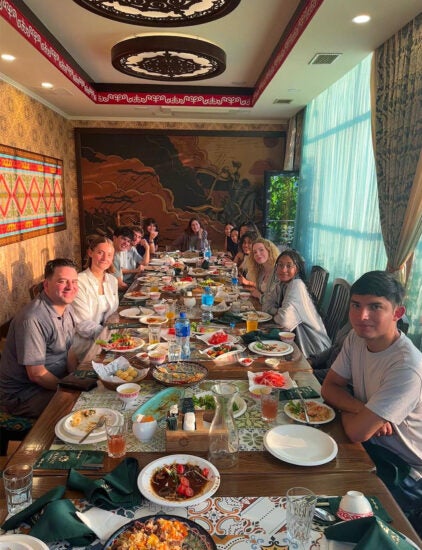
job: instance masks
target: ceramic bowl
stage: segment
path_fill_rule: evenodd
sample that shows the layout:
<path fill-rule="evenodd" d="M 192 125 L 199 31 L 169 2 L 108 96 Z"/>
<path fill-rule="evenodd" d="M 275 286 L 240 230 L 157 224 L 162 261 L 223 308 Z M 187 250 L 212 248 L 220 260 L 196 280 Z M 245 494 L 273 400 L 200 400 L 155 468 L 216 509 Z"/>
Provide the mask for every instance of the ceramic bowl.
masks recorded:
<path fill-rule="evenodd" d="M 133 383 L 128 383 L 120 385 L 115 389 L 120 399 L 126 404 L 133 401 L 138 397 L 140 390 L 140 385 Z"/>
<path fill-rule="evenodd" d="M 166 350 L 160 349 L 156 349 L 149 352 L 148 353 L 149 360 L 151 365 L 159 365 L 165 362 L 167 357 L 167 355 Z"/>
<path fill-rule="evenodd" d="M 265 362 L 266 366 L 270 368 L 276 368 L 280 362 L 280 360 L 276 358 L 269 358 L 265 360 Z"/>
<path fill-rule="evenodd" d="M 145 422 L 142 421 L 145 415 L 139 414 L 136 419 L 136 422 L 133 422 L 132 427 L 133 432 L 136 438 L 141 441 L 146 441 L 150 440 L 153 436 L 157 428 L 158 424 L 156 419 Z"/>
<path fill-rule="evenodd" d="M 248 292 L 241 292 L 240 291 L 239 296 L 242 301 L 247 301 L 250 297 L 250 293 Z"/>
<path fill-rule="evenodd" d="M 341 499 L 337 513 L 337 516 L 345 521 L 357 519 L 365 517 L 373 516 L 373 511 L 370 503 L 363 493 L 356 491 L 348 491 Z"/>
<path fill-rule="evenodd" d="M 246 368 L 251 366 L 253 362 L 253 359 L 249 357 L 240 357 L 238 361 L 243 367 L 247 367 Z"/>
<path fill-rule="evenodd" d="M 279 332 L 279 337 L 281 340 L 281 341 L 289 343 L 293 342 L 295 338 L 295 333 L 291 332 Z"/>
<path fill-rule="evenodd" d="M 155 292 L 150 292 L 150 297 L 152 301 L 158 301 L 160 299 L 161 293 L 159 292 L 153 291 Z"/>
<path fill-rule="evenodd" d="M 154 304 L 153 307 L 154 311 L 159 315 L 161 316 L 165 315 L 167 308 L 165 304 Z"/>

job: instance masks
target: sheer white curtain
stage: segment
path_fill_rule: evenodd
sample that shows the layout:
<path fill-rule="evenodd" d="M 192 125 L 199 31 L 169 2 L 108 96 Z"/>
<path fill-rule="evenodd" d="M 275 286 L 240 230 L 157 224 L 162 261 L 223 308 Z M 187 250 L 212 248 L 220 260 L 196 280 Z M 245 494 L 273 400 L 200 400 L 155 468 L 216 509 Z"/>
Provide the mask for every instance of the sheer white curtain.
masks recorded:
<path fill-rule="evenodd" d="M 367 270 L 385 269 L 386 255 L 381 233 L 375 167 L 371 137 L 370 82 L 371 55 L 355 68 L 310 103 L 306 109 L 296 226 L 295 247 L 304 256 L 308 270 L 315 264 L 321 265 L 330 271 L 329 284 L 338 276 L 352 282 Z"/>

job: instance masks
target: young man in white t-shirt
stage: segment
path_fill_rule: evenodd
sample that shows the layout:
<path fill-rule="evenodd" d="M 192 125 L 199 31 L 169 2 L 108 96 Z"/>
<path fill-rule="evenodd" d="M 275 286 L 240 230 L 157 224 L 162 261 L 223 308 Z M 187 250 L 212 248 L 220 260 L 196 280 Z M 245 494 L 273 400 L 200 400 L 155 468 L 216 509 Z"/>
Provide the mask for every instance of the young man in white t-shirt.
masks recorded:
<path fill-rule="evenodd" d="M 402 286 L 391 274 L 381 271 L 373 271 L 365 274 L 352 285 L 351 290 L 349 317 L 353 329 L 346 338 L 341 351 L 327 375 L 322 388 L 322 395 L 327 402 L 341 410 L 342 422 L 346 433 L 353 442 L 364 442 L 365 446 L 377 465 L 377 472 L 383 479 L 402 508 L 410 518 L 420 516 L 422 509 L 422 354 L 405 335 L 398 330 L 397 321 L 404 315 L 405 309 L 403 305 L 404 291 Z M 390 464 L 401 474 L 394 480 L 382 476 Z M 420 533 L 421 524 L 415 519 L 414 524 Z M 346 389 L 349 384 L 354 388 L 352 394 Z"/>

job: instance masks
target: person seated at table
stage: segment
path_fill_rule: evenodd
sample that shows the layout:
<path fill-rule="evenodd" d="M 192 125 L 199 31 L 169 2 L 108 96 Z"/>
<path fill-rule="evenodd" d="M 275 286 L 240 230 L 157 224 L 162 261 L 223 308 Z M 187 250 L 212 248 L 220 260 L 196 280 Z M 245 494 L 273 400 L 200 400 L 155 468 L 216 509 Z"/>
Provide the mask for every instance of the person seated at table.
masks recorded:
<path fill-rule="evenodd" d="M 227 241 L 227 249 L 226 247 L 227 255 L 229 256 L 233 259 L 236 255 L 238 251 L 238 237 L 239 233 L 237 228 L 235 226 L 232 230 L 231 228 L 229 239 Z"/>
<path fill-rule="evenodd" d="M 230 235 L 231 231 L 234 227 L 234 225 L 230 222 L 226 222 L 224 226 L 224 251 L 228 252 L 228 244 L 231 239 L 230 240 Z"/>
<path fill-rule="evenodd" d="M 238 267 L 239 271 L 239 275 L 245 277 L 247 273 L 247 260 L 251 251 L 254 240 L 258 238 L 258 234 L 254 232 L 248 232 L 243 234 L 239 241 L 238 251 L 236 255 L 233 260 Z"/>
<path fill-rule="evenodd" d="M 247 258 L 246 263 L 247 273 L 247 277 L 239 276 L 239 282 L 244 286 L 250 287 L 252 296 L 261 300 L 263 295 L 271 286 L 274 282 L 274 268 L 279 252 L 277 246 L 269 240 L 259 237 L 252 243 L 251 252 Z"/>
<path fill-rule="evenodd" d="M 78 280 L 77 267 L 73 260 L 65 258 L 57 258 L 46 263 L 41 293 L 17 313 L 10 325 L 4 350 L 0 362 L 0 409 L 9 413 L 32 418 L 38 417 L 56 392 L 60 379 L 74 371 L 77 365 L 77 359 L 71 348 L 75 330 L 75 318 L 71 304 L 78 292 Z"/>
<path fill-rule="evenodd" d="M 422 354 L 405 334 L 397 328 L 397 322 L 404 314 L 404 288 L 391 274 L 383 271 L 370 271 L 361 276 L 351 287 L 349 317 L 353 329 L 346 338 L 339 354 L 327 375 L 322 386 L 322 395 L 327 402 L 341 411 L 342 424 L 349 439 L 354 442 L 362 442 L 377 466 L 377 471 L 407 516 L 421 518 L 422 510 Z M 348 384 L 353 385 L 353 396 L 345 389 Z M 388 475 L 389 470 L 393 472 L 393 477 Z M 419 522 L 419 534 L 422 526 Z"/>
<path fill-rule="evenodd" d="M 158 237 L 159 233 L 158 229 L 158 225 L 155 219 L 150 217 L 144 219 L 143 226 L 144 236 L 146 241 L 148 242 L 150 254 L 156 253 L 158 249 Z M 141 250 L 145 247 L 139 248 L 138 246 L 138 252 L 142 255 L 144 255 L 145 250 Z"/>
<path fill-rule="evenodd" d="M 174 241 L 173 246 L 183 252 L 185 251 L 194 250 L 200 251 L 205 249 L 206 242 L 208 238 L 207 232 L 198 218 L 192 217 L 189 221 L 187 226 L 183 233 Z"/>
<path fill-rule="evenodd" d="M 145 266 L 149 265 L 150 259 L 150 249 L 149 244 L 147 240 L 144 236 L 144 231 L 142 227 L 138 226 L 130 226 L 134 234 L 134 238 L 132 242 L 132 248 L 136 249 L 133 252 L 131 248 L 129 255 L 128 256 L 128 260 L 132 267 L 135 269 L 140 265 L 136 263 L 135 259 L 131 259 L 131 252 L 134 257 L 136 250 L 137 255 L 142 257 L 141 265 L 145 267 Z"/>
<path fill-rule="evenodd" d="M 130 286 L 131 278 L 133 279 L 135 273 L 138 273 L 144 270 L 142 263 L 143 258 L 139 255 L 134 247 L 131 246 L 134 239 L 134 233 L 131 227 L 126 226 L 116 227 L 113 237 L 113 243 L 115 251 L 113 262 L 115 270 L 113 274 L 117 279 L 119 292 L 124 292 Z M 135 263 L 135 268 L 128 266 L 132 266 L 132 262 Z"/>
<path fill-rule="evenodd" d="M 305 357 L 316 354 L 329 347 L 331 343 L 322 320 L 313 301 L 305 282 L 306 278 L 305 273 L 304 261 L 298 252 L 288 248 L 278 256 L 275 266 L 276 283 L 262 296 L 262 310 L 274 316 L 274 322 L 280 326 L 280 330 L 285 331 L 295 332 L 296 336 L 295 341 Z"/>
<path fill-rule="evenodd" d="M 113 260 L 114 254 L 113 242 L 106 237 L 99 235 L 93 235 L 86 239 L 88 243 L 86 269 L 78 274 L 78 282 L 79 290 L 73 303 L 73 308 L 76 320 L 76 331 L 72 345 L 72 349 L 80 361 L 104 328 L 104 323 L 110 315 L 117 310 L 119 303 L 117 279 L 112 274 L 114 270 Z"/>
<path fill-rule="evenodd" d="M 239 226 L 238 233 L 238 235 L 239 241 L 245 233 L 253 233 L 257 234 L 257 237 L 261 236 L 260 232 L 254 222 L 248 221 L 243 221 Z"/>

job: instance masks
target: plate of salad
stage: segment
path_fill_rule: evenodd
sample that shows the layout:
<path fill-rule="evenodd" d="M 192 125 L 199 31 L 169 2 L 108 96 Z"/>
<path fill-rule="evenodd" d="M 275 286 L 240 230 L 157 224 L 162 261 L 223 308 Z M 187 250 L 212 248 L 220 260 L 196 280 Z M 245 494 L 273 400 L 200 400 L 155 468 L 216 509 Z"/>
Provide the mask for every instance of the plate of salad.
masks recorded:
<path fill-rule="evenodd" d="M 130 334 L 120 333 L 113 333 L 108 340 L 98 339 L 95 343 L 101 346 L 103 350 L 116 352 L 123 353 L 136 350 L 142 347 L 146 343 L 143 339 L 136 337 L 131 336 Z"/>
<path fill-rule="evenodd" d="M 251 342 L 248 346 L 249 350 L 260 355 L 269 356 L 282 356 L 291 354 L 294 350 L 293 346 L 284 342 L 277 340 L 264 340 L 262 341 L 257 341 Z"/>

